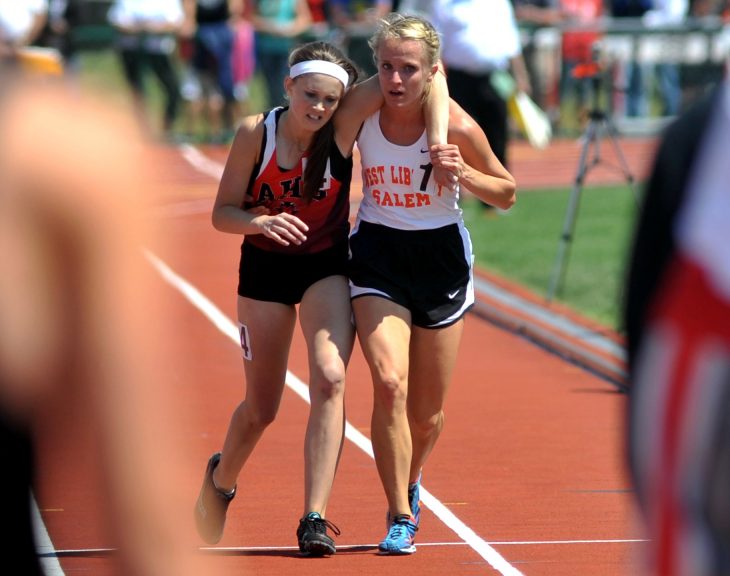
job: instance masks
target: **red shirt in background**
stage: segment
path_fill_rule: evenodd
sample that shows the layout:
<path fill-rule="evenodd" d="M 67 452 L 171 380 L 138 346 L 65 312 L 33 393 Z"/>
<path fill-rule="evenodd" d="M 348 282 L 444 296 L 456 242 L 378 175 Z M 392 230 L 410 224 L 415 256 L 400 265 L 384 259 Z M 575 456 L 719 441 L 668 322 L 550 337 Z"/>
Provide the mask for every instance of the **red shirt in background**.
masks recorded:
<path fill-rule="evenodd" d="M 562 56 L 564 60 L 575 62 L 590 62 L 592 58 L 592 46 L 603 36 L 597 29 L 599 19 L 603 12 L 603 0 L 561 0 L 561 7 L 567 18 L 567 22 L 579 26 L 585 26 L 587 30 L 566 30 L 562 36 Z M 590 30 L 591 25 L 596 27 Z"/>

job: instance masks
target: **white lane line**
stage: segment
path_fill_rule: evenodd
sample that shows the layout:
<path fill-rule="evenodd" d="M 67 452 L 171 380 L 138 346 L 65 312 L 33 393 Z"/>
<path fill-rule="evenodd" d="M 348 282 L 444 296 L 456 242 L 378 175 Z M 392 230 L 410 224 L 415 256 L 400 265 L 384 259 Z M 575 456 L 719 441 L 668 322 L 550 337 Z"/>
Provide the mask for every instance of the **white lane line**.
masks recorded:
<path fill-rule="evenodd" d="M 529 541 L 494 541 L 490 543 L 493 545 L 518 545 L 565 545 L 588 544 L 622 544 L 645 543 L 650 541 L 647 539 L 596 539 L 594 540 L 561 540 Z"/>
<path fill-rule="evenodd" d="M 605 544 L 630 544 L 645 543 L 649 540 L 639 539 L 600 539 L 596 540 L 512 541 L 498 541 L 490 542 L 491 545 L 510 546 L 549 545 Z M 245 547 L 211 546 L 198 547 L 201 552 L 225 554 L 230 553 L 250 553 L 272 551 L 299 551 L 298 546 L 249 546 Z M 92 556 L 112 554 L 118 551 L 114 548 L 95 548 L 91 549 L 74 549 L 58 550 L 42 553 L 44 557 L 79 556 Z M 454 547 L 467 546 L 468 542 L 461 541 L 457 542 L 419 542 L 417 547 Z M 370 549 L 378 548 L 376 543 L 358 544 L 343 544 L 337 543 L 337 550 Z"/>
<path fill-rule="evenodd" d="M 493 548 L 460 520 L 432 494 L 422 487 L 421 492 L 422 502 L 430 509 L 454 532 L 470 546 L 497 571 L 504 576 L 522 576 L 522 573 L 512 566 Z M 228 318 L 206 297 L 195 287 L 177 274 L 153 253 L 145 251 L 146 256 L 165 280 L 178 290 L 197 308 L 224 334 L 239 344 L 239 335 L 235 324 Z M 346 423 L 346 437 L 371 457 L 373 457 L 372 445 L 365 436 L 348 423 Z M 301 397 L 305 402 L 309 403 L 309 389 L 302 381 L 287 370 L 286 385 Z"/>
<path fill-rule="evenodd" d="M 224 165 L 207 157 L 196 148 L 189 144 L 183 144 L 178 147 L 184 159 L 190 163 L 196 170 L 211 177 L 216 180 L 220 180 L 224 170 Z"/>
<path fill-rule="evenodd" d="M 491 545 L 511 546 L 544 545 L 563 545 L 592 544 L 624 544 L 645 543 L 649 540 L 637 539 L 600 539 L 598 540 L 571 540 L 517 541 L 498 541 L 490 542 Z M 298 550 L 297 546 L 260 546 L 238 547 L 217 547 L 200 547 L 199 550 L 207 552 L 253 552 L 273 550 Z M 461 541 L 457 542 L 418 542 L 417 547 L 437 547 L 468 546 L 468 542 Z M 377 544 L 373 543 L 367 544 L 338 544 L 337 549 L 377 548 Z"/>
<path fill-rule="evenodd" d="M 65 574 L 61 567 L 57 557 L 57 552 L 54 547 L 43 520 L 34 495 L 30 495 L 35 543 L 41 566 L 46 576 L 64 576 Z"/>

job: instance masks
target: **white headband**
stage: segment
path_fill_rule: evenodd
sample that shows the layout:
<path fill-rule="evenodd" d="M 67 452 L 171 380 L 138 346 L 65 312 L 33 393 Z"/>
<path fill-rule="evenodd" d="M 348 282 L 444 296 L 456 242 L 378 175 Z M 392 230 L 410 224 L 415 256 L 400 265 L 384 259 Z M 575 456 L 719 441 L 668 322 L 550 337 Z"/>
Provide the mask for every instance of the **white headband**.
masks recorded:
<path fill-rule="evenodd" d="M 332 62 L 320 60 L 308 60 L 293 65 L 290 69 L 289 76 L 293 78 L 306 73 L 318 73 L 328 75 L 340 80 L 340 81 L 346 89 L 350 78 L 348 73 L 340 66 Z"/>

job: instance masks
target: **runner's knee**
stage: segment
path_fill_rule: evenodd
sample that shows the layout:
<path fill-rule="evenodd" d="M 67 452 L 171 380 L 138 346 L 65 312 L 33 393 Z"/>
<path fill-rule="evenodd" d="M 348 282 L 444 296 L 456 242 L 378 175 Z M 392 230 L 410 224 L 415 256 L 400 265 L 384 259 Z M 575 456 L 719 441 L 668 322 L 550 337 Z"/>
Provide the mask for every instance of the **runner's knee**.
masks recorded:
<path fill-rule="evenodd" d="M 328 365 L 320 367 L 319 375 L 312 378 L 312 382 L 310 382 L 310 395 L 318 394 L 326 400 L 344 395 L 345 381 L 345 365 L 338 359 L 331 361 Z"/>
<path fill-rule="evenodd" d="M 382 373 L 374 379 L 374 393 L 375 403 L 389 411 L 405 409 L 407 397 L 407 382 L 405 378 L 399 377 L 397 373 L 393 372 L 387 374 Z"/>
<path fill-rule="evenodd" d="M 411 414 L 410 421 L 411 431 L 414 436 L 427 437 L 435 433 L 439 433 L 443 427 L 444 419 L 444 414 L 442 410 L 427 417 L 418 417 Z"/>

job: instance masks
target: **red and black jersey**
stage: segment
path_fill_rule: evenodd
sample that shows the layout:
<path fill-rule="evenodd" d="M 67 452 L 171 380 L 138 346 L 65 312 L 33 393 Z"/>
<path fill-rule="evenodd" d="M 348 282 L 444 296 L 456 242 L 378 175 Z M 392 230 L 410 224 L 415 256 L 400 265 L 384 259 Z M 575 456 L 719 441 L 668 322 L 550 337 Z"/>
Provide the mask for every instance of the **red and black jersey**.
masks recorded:
<path fill-rule="evenodd" d="M 309 202 L 303 195 L 302 180 L 306 154 L 298 165 L 291 169 L 285 169 L 278 166 L 276 150 L 276 129 L 281 113 L 286 109 L 280 107 L 267 112 L 264 119 L 264 133 L 261 157 L 254 167 L 253 176 L 247 189 L 245 209 L 264 205 L 271 214 L 288 213 L 296 216 L 308 225 L 307 241 L 300 245 L 283 246 L 261 234 L 247 235 L 243 241 L 266 250 L 289 253 L 316 253 L 347 239 L 349 232 L 349 196 L 353 164 L 352 157 L 344 158 L 333 140 L 321 188 Z"/>

